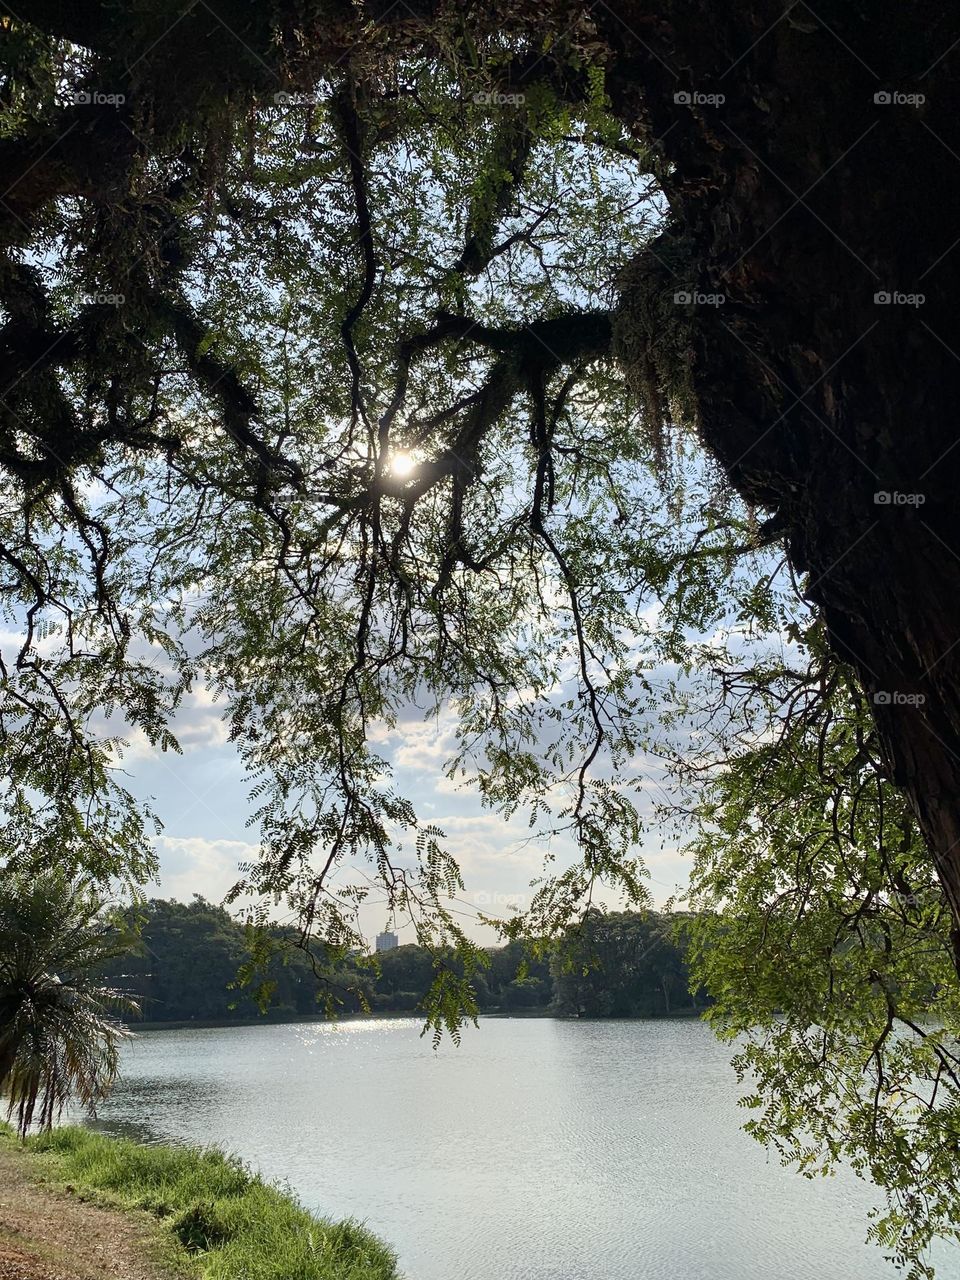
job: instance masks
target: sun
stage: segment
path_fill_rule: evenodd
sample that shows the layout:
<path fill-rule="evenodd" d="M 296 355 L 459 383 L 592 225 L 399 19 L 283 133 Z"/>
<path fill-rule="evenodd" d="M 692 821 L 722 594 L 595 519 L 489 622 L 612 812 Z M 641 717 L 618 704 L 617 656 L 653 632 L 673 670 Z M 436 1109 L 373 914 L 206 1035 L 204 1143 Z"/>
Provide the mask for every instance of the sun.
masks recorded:
<path fill-rule="evenodd" d="M 399 452 L 392 455 L 390 469 L 393 475 L 399 478 L 406 478 L 412 474 L 416 466 L 416 461 L 409 453 Z"/>

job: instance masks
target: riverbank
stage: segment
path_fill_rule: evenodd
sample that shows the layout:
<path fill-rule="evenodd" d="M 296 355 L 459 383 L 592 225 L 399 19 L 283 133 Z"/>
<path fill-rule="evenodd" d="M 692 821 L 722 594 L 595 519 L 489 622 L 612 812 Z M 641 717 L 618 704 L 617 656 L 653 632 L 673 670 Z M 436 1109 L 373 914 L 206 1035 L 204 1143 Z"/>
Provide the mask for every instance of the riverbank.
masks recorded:
<path fill-rule="evenodd" d="M 163 1236 L 159 1223 L 147 1213 L 135 1214 L 97 1206 L 46 1180 L 44 1162 L 21 1148 L 6 1131 L 0 1133 L 0 1280 L 104 1280 L 165 1280 L 185 1273 L 178 1266 L 172 1240 Z"/>
<path fill-rule="evenodd" d="M 420 1011 L 382 1011 L 374 1013 L 350 1012 L 331 1017 L 325 1013 L 287 1013 L 276 1015 L 270 1013 L 238 1018 L 193 1019 L 164 1021 L 158 1020 L 128 1020 L 129 1029 L 135 1034 L 142 1031 L 197 1029 L 223 1029 L 234 1027 L 284 1026 L 311 1023 L 366 1021 L 376 1021 L 380 1019 L 416 1019 L 423 1022 L 423 1015 Z"/>
<path fill-rule="evenodd" d="M 334 1223 L 312 1215 L 290 1196 L 263 1182 L 239 1161 L 212 1150 L 142 1145 L 72 1126 L 31 1138 L 23 1149 L 5 1125 L 0 1135 L 0 1280 L 160 1280 L 188 1276 L 208 1280 L 391 1280 L 399 1280 L 393 1253 L 366 1229 L 353 1222 Z"/>
<path fill-rule="evenodd" d="M 353 1012 L 340 1014 L 333 1018 L 326 1014 L 284 1014 L 276 1016 L 262 1015 L 246 1018 L 197 1019 L 165 1021 L 149 1020 L 131 1020 L 128 1026 L 135 1034 L 142 1031 L 165 1031 L 191 1029 L 209 1029 L 214 1030 L 242 1027 L 282 1026 L 315 1023 L 332 1023 L 375 1022 L 381 1020 L 415 1020 L 422 1025 L 424 1018 L 423 1012 L 418 1010 L 381 1010 L 369 1013 Z M 625 1017 L 590 1017 L 544 1009 L 496 1009 L 482 1010 L 479 1015 L 480 1022 L 489 1019 L 546 1019 L 569 1022 L 634 1022 L 701 1019 L 706 1009 L 692 1006 L 679 1008 L 666 1013 Z"/>

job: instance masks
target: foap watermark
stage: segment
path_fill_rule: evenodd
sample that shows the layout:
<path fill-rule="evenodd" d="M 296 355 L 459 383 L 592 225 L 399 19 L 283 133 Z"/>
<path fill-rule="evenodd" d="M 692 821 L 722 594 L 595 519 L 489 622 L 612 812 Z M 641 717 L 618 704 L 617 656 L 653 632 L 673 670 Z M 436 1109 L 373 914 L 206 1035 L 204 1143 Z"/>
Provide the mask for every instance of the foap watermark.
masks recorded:
<path fill-rule="evenodd" d="M 931 905 L 940 901 L 939 895 L 933 890 L 928 888 L 909 892 L 897 890 L 891 892 L 892 899 L 901 905 L 915 906 Z"/>
<path fill-rule="evenodd" d="M 107 93 L 97 90 L 75 90 L 69 98 L 74 106 L 92 105 L 96 106 L 105 105 L 117 107 L 124 105 L 127 97 L 121 93 Z"/>
<path fill-rule="evenodd" d="M 926 96 L 922 93 L 908 93 L 897 90 L 881 90 L 874 93 L 873 102 L 878 105 L 905 105 L 915 107 L 923 105 L 926 101 Z"/>
<path fill-rule="evenodd" d="M 875 505 L 890 506 L 910 506 L 919 507 L 925 504 L 926 498 L 925 494 L 915 492 L 909 493 L 893 490 L 895 491 L 878 491 L 873 494 L 873 501 Z"/>
<path fill-rule="evenodd" d="M 472 95 L 471 100 L 475 105 L 499 107 L 506 106 L 523 106 L 527 98 L 524 94 L 512 92 L 478 91 Z"/>
<path fill-rule="evenodd" d="M 722 293 L 705 293 L 694 290 L 683 290 L 674 292 L 673 299 L 674 304 L 685 306 L 706 306 L 719 307 L 724 305 L 726 301 L 726 295 Z"/>
<path fill-rule="evenodd" d="M 675 92 L 673 96 L 674 104 L 692 106 L 721 106 L 726 102 L 726 96 L 722 93 L 705 93 L 693 90 L 681 90 Z"/>
<path fill-rule="evenodd" d="M 872 700 L 875 706 L 900 706 L 919 707 L 924 705 L 926 701 L 926 696 L 919 693 L 908 693 L 897 690 L 881 690 L 874 693 Z"/>
<path fill-rule="evenodd" d="M 905 306 L 917 308 L 925 304 L 926 296 L 922 293 L 881 290 L 874 293 L 874 305 Z"/>
<path fill-rule="evenodd" d="M 83 306 L 122 306 L 125 302 L 125 295 L 120 293 L 92 292 L 80 294 L 80 301 Z"/>
<path fill-rule="evenodd" d="M 279 91 L 272 96 L 276 106 L 315 106 L 320 104 L 322 100 L 320 96 L 314 93 Z"/>
<path fill-rule="evenodd" d="M 507 894 L 498 892 L 478 891 L 473 896 L 474 905 L 480 908 L 504 908 L 519 911 L 525 909 L 527 904 L 527 895 L 521 894 Z"/>

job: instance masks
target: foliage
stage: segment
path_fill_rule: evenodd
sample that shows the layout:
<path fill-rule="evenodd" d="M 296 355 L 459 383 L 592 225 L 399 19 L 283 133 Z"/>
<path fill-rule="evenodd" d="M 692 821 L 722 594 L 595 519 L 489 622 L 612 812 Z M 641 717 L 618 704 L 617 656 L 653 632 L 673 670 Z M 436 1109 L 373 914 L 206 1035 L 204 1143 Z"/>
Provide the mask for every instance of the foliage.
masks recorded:
<path fill-rule="evenodd" d="M 566 831 L 579 851 L 571 866 L 543 880 L 528 928 L 562 930 L 602 878 L 635 904 L 647 901 L 635 852 L 640 829 L 630 767 L 642 735 L 643 674 L 669 646 L 644 615 L 689 567 L 677 550 L 716 495 L 692 474 L 685 521 L 663 518 L 658 445 L 647 438 L 611 356 L 619 273 L 659 229 L 664 209 L 650 159 L 607 110 L 602 71 L 580 48 L 585 35 L 573 24 L 517 93 L 504 95 L 495 39 L 452 68 L 415 58 L 367 84 L 350 69 L 314 84 L 310 101 L 260 101 L 243 124 L 228 121 L 202 178 L 180 136 L 175 151 L 162 120 L 114 113 L 145 162 L 133 192 L 52 205 L 42 262 L 13 266 L 32 309 L 21 320 L 77 333 L 65 364 L 25 370 L 12 411 L 41 433 L 53 402 L 67 433 L 90 445 L 43 477 L 10 462 L 7 621 L 24 636 L 9 665 L 7 743 L 24 774 L 13 773 L 0 849 L 15 866 L 58 855 L 101 876 L 148 877 L 147 822 L 113 769 L 131 732 L 161 749 L 176 749 L 170 718 L 187 690 L 201 678 L 218 696 L 249 774 L 262 853 L 242 884 L 267 904 L 284 897 L 302 918 L 304 937 L 341 956 L 359 943 L 355 910 L 366 889 L 336 878 L 340 864 L 369 856 L 378 888 L 432 950 L 455 946 L 472 977 L 479 962 L 448 904 L 461 875 L 446 841 L 393 786 L 389 759 L 374 747 L 410 704 L 458 712 L 461 744 L 451 763 L 505 816 L 521 811 L 543 838 Z M 66 109 L 48 97 L 60 78 L 85 75 L 85 54 L 56 41 L 24 47 L 15 137 Z M 453 1028 L 472 1003 L 469 983 L 445 978 L 430 1019 Z M 751 552 L 742 515 L 730 510 L 704 537 Z M 38 724 L 54 758 L 14 747 L 38 741 Z M 691 591 L 689 618 L 697 625 L 705 602 Z M 110 715 L 126 732 L 104 733 Z"/>
<path fill-rule="evenodd" d="M 572 926 L 554 946 L 544 947 L 523 939 L 484 949 L 485 967 L 471 978 L 479 1011 L 544 1011 L 591 1016 L 653 1016 L 686 1007 L 687 971 L 667 917 L 623 913 L 605 916 L 593 911 L 582 924 Z M 139 930 L 139 947 L 103 969 L 104 977 L 133 992 L 147 1022 L 247 1020 L 262 1013 L 250 989 L 238 986 L 235 977 L 247 954 L 250 934 L 224 910 L 197 897 L 189 904 L 151 899 L 129 913 Z M 453 949 L 439 957 L 418 945 L 405 945 L 373 957 L 354 954 L 334 964 L 313 965 L 297 945 L 293 929 L 273 926 L 268 931 L 273 945 L 261 976 L 269 986 L 268 1017 L 283 1018 L 329 1013 L 423 1011 L 435 978 L 438 959 L 456 978 L 463 978 L 462 960 Z"/>
<path fill-rule="evenodd" d="M 391 1251 L 361 1225 L 351 1221 L 333 1223 L 309 1213 L 289 1195 L 264 1182 L 236 1160 L 217 1151 L 155 1145 L 144 1146 L 70 1126 L 29 1140 L 29 1147 L 41 1155 L 47 1173 L 83 1192 L 93 1192 L 109 1203 L 154 1214 L 193 1258 L 188 1270 L 204 1280 L 226 1280 L 240 1276 L 252 1280 L 396 1280 L 396 1260 Z"/>
<path fill-rule="evenodd" d="M 952 958 L 950 914 L 906 802 L 883 770 L 870 711 L 851 674 L 828 661 L 818 627 L 804 636 L 809 665 L 773 665 L 741 686 L 767 689 L 765 698 L 744 697 L 715 749 L 714 771 L 699 804 L 689 927 L 693 976 L 717 997 L 709 1015 L 719 1033 L 737 1041 L 735 1064 L 749 1091 L 742 1102 L 753 1113 L 746 1128 L 806 1175 L 827 1171 L 841 1159 L 886 1190 L 890 1207 L 871 1227 L 871 1235 L 915 1278 L 933 1275 L 924 1253 L 934 1235 L 960 1237 L 956 1166 L 960 1120 L 960 1004 Z M 755 739 L 751 750 L 735 742 L 745 732 Z"/>
<path fill-rule="evenodd" d="M 11 783 L 0 794 L 0 853 L 12 867 L 45 866 L 53 856 L 100 879 L 144 883 L 154 867 L 148 836 L 153 818 L 118 781 L 130 739 L 175 751 L 173 715 L 198 682 L 216 695 L 248 774 L 260 853 L 235 890 L 258 898 L 261 924 L 279 900 L 298 915 L 303 946 L 329 968 L 361 944 L 356 909 L 374 891 L 436 957 L 457 950 L 459 971 L 438 963 L 427 1018 L 437 1031 L 473 1014 L 482 959 L 450 905 L 463 883 L 450 843 L 396 788 L 385 740 L 410 708 L 454 711 L 460 734 L 449 768 L 505 817 L 521 815 L 544 846 L 564 835 L 575 855 L 560 869 L 549 854 L 528 918 L 507 923 L 507 936 L 560 934 L 604 882 L 629 906 L 646 906 L 638 806 L 645 782 L 636 767 L 658 699 L 647 673 L 684 653 L 686 630 L 716 626 L 751 591 L 765 538 L 680 438 L 673 481 L 663 480 L 662 412 L 634 406 L 615 359 L 618 306 L 627 270 L 662 231 L 665 213 L 655 158 L 609 110 L 601 52 L 588 23 L 570 22 L 508 93 L 513 61 L 492 26 L 474 43 L 454 15 L 444 58 L 420 54 L 375 68 L 362 51 L 295 92 L 263 96 L 259 70 L 221 67 L 227 82 L 251 73 L 258 83 L 244 116 L 231 98 L 217 106 L 183 68 L 176 99 L 146 104 L 174 49 L 131 60 L 129 102 L 69 103 L 108 70 L 98 53 L 11 22 L 10 156 L 89 105 L 87 140 L 122 135 L 124 180 L 43 202 L 42 225 L 21 208 L 2 267 L 20 308 L 5 334 L 18 379 L 3 407 L 12 442 L 0 474 L 7 498 L 0 520 L 0 609 L 21 643 L 8 648 L 0 712 Z M 684 342 L 682 324 L 670 330 L 656 379 L 662 385 Z M 687 412 L 679 386 L 658 388 L 671 413 Z M 370 878 L 339 873 L 369 859 Z M 19 365 L 26 342 L 47 351 Z"/>
<path fill-rule="evenodd" d="M 593 910 L 560 941 L 551 964 L 555 987 L 555 1004 L 558 1012 L 590 1017 L 647 1017 L 690 1008 L 689 977 L 683 952 L 677 942 L 675 920 L 654 914 L 618 913 L 604 914 Z M 692 1008 L 698 1007 L 695 994 Z"/>
<path fill-rule="evenodd" d="M 118 1071 L 118 1047 L 127 1031 L 107 1010 L 111 1006 L 135 1009 L 123 992 L 98 980 L 94 972 L 123 952 L 126 942 L 114 923 L 105 916 L 103 901 L 86 885 L 52 873 L 33 879 L 9 874 L 0 883 L 0 1089 L 7 1099 L 10 1114 L 16 1113 L 20 1134 L 25 1135 L 33 1120 L 47 1129 L 73 1096 L 90 1108 L 108 1092 Z"/>

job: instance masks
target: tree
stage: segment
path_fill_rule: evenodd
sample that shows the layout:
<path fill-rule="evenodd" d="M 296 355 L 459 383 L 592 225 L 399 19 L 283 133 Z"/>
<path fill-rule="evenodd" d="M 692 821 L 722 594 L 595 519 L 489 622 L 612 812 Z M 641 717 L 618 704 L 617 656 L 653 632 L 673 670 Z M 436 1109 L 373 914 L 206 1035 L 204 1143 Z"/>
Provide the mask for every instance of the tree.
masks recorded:
<path fill-rule="evenodd" d="M 664 1014 L 689 1006 L 689 978 L 681 950 L 675 938 L 675 921 L 652 913 L 646 917 L 635 913 L 603 913 L 593 910 L 577 926 L 569 930 L 556 949 L 551 965 L 555 987 L 556 1010 L 580 1017 L 646 1017 Z"/>
<path fill-rule="evenodd" d="M 539 455 L 526 522 L 547 555 L 554 537 L 537 528 L 553 499 L 564 442 L 553 437 L 567 397 L 551 382 L 565 367 L 609 353 L 613 340 L 647 402 L 651 429 L 668 416 L 694 421 L 740 494 L 769 513 L 765 536 L 783 538 L 826 620 L 833 650 L 854 666 L 875 704 L 886 765 L 910 797 L 956 919 L 960 920 L 955 629 L 945 612 L 958 562 L 950 503 L 957 486 L 952 410 L 957 374 L 949 339 L 956 254 L 952 254 L 954 19 L 935 5 L 875 7 L 868 18 L 844 5 L 799 16 L 758 0 L 731 13 L 637 2 L 618 11 L 517 5 L 470 15 L 442 2 L 407 11 L 237 4 L 145 8 L 135 20 L 107 5 L 37 4 L 27 27 L 11 12 L 3 33 L 9 59 L 6 224 L 8 475 L 36 518 L 73 530 L 101 592 L 85 602 L 112 638 L 113 684 L 96 688 L 98 700 L 127 696 L 127 712 L 161 743 L 163 698 L 179 687 L 126 663 L 130 627 L 164 630 L 154 616 L 134 618 L 107 588 L 106 566 L 120 553 L 125 534 L 91 512 L 69 477 L 119 450 L 135 471 L 157 458 L 174 486 L 251 505 L 280 540 L 295 531 L 304 492 L 325 469 L 331 482 L 311 491 L 329 514 L 325 536 L 365 545 L 382 559 L 366 582 L 351 685 L 370 659 L 366 635 L 384 593 L 404 591 L 413 505 L 432 500 L 443 531 L 438 583 L 500 552 L 500 539 L 471 543 L 462 510 L 489 426 L 518 395 L 532 402 L 531 447 Z M 554 299 L 553 314 L 520 326 L 471 311 L 468 290 L 531 230 L 498 231 L 535 175 L 543 144 L 565 139 L 579 114 L 591 145 L 646 160 L 669 200 L 670 218 L 654 244 L 636 245 L 612 310 L 582 314 Z M 416 198 L 406 227 L 396 221 L 397 178 L 375 181 L 384 146 L 410 147 L 429 130 L 428 147 L 465 148 L 476 180 L 462 183 L 462 246 L 422 319 L 399 327 L 368 309 L 415 232 L 418 263 L 429 260 L 437 211 Z M 302 376 L 333 358 L 340 395 L 321 397 L 329 417 L 345 411 L 371 457 L 348 462 L 350 435 L 311 456 L 283 394 L 282 372 L 270 384 L 249 339 L 272 288 L 305 300 L 296 272 L 310 267 L 297 217 L 305 214 L 338 304 L 329 335 L 286 324 L 279 359 Z M 474 392 L 460 397 L 429 388 L 441 420 L 419 422 L 430 459 L 412 485 L 388 476 L 389 442 L 399 431 L 414 365 L 465 343 L 494 357 Z M 17 590 L 35 609 L 70 605 L 60 572 L 51 581 L 31 528 L 6 560 Z M 230 259 L 235 277 L 250 239 L 281 271 L 263 273 L 246 307 L 216 284 L 213 258 Z M 217 413 L 220 437 L 196 442 L 168 413 L 162 391 L 172 381 Z M 68 300 L 18 250 L 60 245 Z M 393 378 L 363 367 L 364 347 L 385 340 L 397 358 Z M 470 89 L 490 126 L 459 133 L 466 110 L 453 96 Z M 907 302 L 876 310 L 874 296 L 915 299 L 930 280 L 922 321 Z M 71 747 L 61 740 L 45 766 L 70 767 Z M 576 239 L 570 194 L 564 192 L 564 235 Z M 380 528 L 382 508 L 399 502 L 392 533 Z M 675 295 L 725 300 L 717 306 L 671 303 Z M 42 698 L 46 683 L 28 663 L 22 674 Z M 77 87 L 70 104 L 57 97 L 64 72 Z M 386 386 L 381 404 L 368 403 L 371 377 Z M 324 210 L 311 202 L 328 179 Z M 907 412 L 924 427 L 900 427 Z"/>
<path fill-rule="evenodd" d="M 453 949 L 441 955 L 416 945 L 405 945 L 376 956 L 353 954 L 345 961 L 302 951 L 296 929 L 275 924 L 260 932 L 234 919 L 226 910 L 196 895 L 189 904 L 159 899 L 138 902 L 123 912 L 124 925 L 136 945 L 109 959 L 96 973 L 104 982 L 129 989 L 146 1021 L 165 1023 L 196 1020 L 224 1021 L 255 1018 L 265 1013 L 276 1018 L 383 1010 L 423 1010 L 438 970 L 464 978 L 464 960 Z M 548 962 L 534 954 L 532 944 L 526 941 L 484 949 L 485 970 L 472 973 L 471 981 L 478 1007 L 547 1007 L 553 994 Z M 260 981 L 257 990 L 237 978 L 249 969 Z"/>
<path fill-rule="evenodd" d="M 255 1018 L 268 1011 L 274 1017 L 358 1011 L 369 994 L 374 977 L 368 957 L 345 963 L 305 953 L 297 944 L 298 930 L 276 924 L 263 931 L 254 930 L 233 918 L 227 910 L 195 895 L 190 903 L 159 899 L 136 902 L 124 912 L 124 923 L 137 946 L 105 965 L 101 976 L 108 982 L 125 985 L 134 994 L 143 1017 L 150 1022 L 211 1021 Z M 430 987 L 425 980 L 420 995 Z M 242 980 L 249 971 L 251 981 Z"/>
<path fill-rule="evenodd" d="M 0 884 L 0 1090 L 7 1098 L 10 1115 L 16 1112 L 19 1132 L 24 1137 L 34 1120 L 48 1129 L 71 1097 L 92 1108 L 110 1089 L 118 1071 L 118 1046 L 128 1032 L 107 1010 L 111 1007 L 136 1009 L 122 991 L 103 984 L 92 975 L 101 965 L 122 953 L 126 944 L 114 925 L 105 918 L 102 900 L 86 885 L 73 883 L 55 873 L 31 880 L 9 875 Z"/>
<path fill-rule="evenodd" d="M 380 955 L 378 959 L 381 972 L 376 984 L 378 993 L 389 996 L 399 992 L 416 992 L 418 1003 L 428 991 L 433 979 L 433 967 L 430 954 L 421 948 L 411 945 L 406 945 Z"/>
<path fill-rule="evenodd" d="M 234 1002 L 243 1006 L 238 1016 L 256 1015 L 256 1005 L 247 993 L 233 990 L 240 968 L 248 959 L 243 930 L 225 911 L 197 897 L 189 904 L 152 900 L 129 911 L 131 925 L 137 927 L 141 953 L 131 961 L 125 959 L 122 968 L 135 989 L 145 1017 L 150 1021 L 208 1020 L 229 1017 Z"/>
<path fill-rule="evenodd" d="M 563 933 L 603 878 L 643 906 L 634 760 L 657 739 L 663 691 L 648 680 L 658 663 L 710 672 L 734 724 L 719 753 L 688 737 L 684 777 L 709 784 L 737 752 L 755 769 L 756 703 L 796 727 L 793 769 L 755 771 L 788 797 L 770 859 L 801 868 L 831 725 L 852 698 L 858 722 L 826 780 L 899 815 L 908 864 L 936 898 L 922 929 L 935 966 L 960 964 L 960 649 L 956 645 L 960 555 L 953 506 L 960 479 L 952 318 L 960 256 L 953 246 L 960 146 L 954 105 L 960 19 L 936 5 L 801 3 L 576 5 L 336 4 L 73 5 L 36 0 L 27 25 L 6 6 L 1 287 L 8 317 L 0 333 L 3 588 L 9 619 L 26 637 L 5 670 L 6 856 L 63 856 L 99 875 L 144 876 L 147 815 L 115 781 L 116 750 L 96 713 L 117 713 L 158 748 L 175 747 L 168 719 L 193 679 L 218 690 L 261 803 L 262 858 L 244 879 L 267 902 L 286 897 L 329 957 L 350 951 L 361 889 L 334 876 L 340 862 L 370 854 L 379 885 L 435 957 L 455 944 L 467 968 L 439 971 L 435 1025 L 475 1010 L 470 965 L 480 963 L 449 906 L 461 883 L 453 851 L 396 790 L 370 735 L 411 703 L 457 708 L 463 765 L 489 804 L 574 839 L 578 860 L 542 882 L 530 915 L 507 932 Z M 762 920 L 779 892 L 732 843 L 710 842 L 710 798 L 686 804 L 704 828 L 706 890 L 718 911 Z M 833 833 L 856 923 L 876 907 L 876 890 Z M 872 1026 L 873 980 L 849 990 L 851 1016 Z M 909 1183 L 949 1198 L 950 1177 L 939 1163 Z M 901 893 L 886 843 L 874 850 L 887 893 Z M 690 633 L 751 630 L 707 650 Z M 681 680 L 664 714 L 697 709 Z M 804 953 L 827 985 L 835 954 Z M 895 1157 L 874 1167 L 896 1184 Z M 798 1020 L 812 1011 L 791 984 Z M 766 659 L 742 653 L 766 639 Z"/>
<path fill-rule="evenodd" d="M 950 912 L 906 800 L 888 781 L 868 703 L 852 674 L 832 667 L 821 636 L 813 632 L 809 667 L 774 663 L 742 680 L 742 695 L 713 726 L 714 767 L 707 786 L 692 786 L 699 818 L 690 899 L 695 911 L 686 922 L 693 982 L 704 984 L 716 999 L 708 1015 L 720 1034 L 737 1042 L 735 1066 L 750 1088 L 743 1101 L 752 1113 L 747 1129 L 808 1177 L 844 1161 L 888 1191 L 889 1207 L 871 1226 L 870 1234 L 916 1277 L 933 1275 L 926 1251 L 935 1234 L 957 1237 L 954 1169 L 960 1131 L 960 1005 L 950 941 Z"/>

